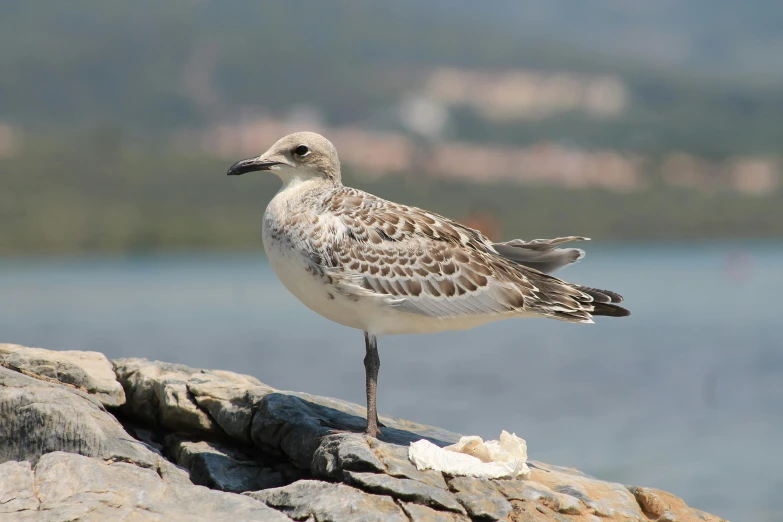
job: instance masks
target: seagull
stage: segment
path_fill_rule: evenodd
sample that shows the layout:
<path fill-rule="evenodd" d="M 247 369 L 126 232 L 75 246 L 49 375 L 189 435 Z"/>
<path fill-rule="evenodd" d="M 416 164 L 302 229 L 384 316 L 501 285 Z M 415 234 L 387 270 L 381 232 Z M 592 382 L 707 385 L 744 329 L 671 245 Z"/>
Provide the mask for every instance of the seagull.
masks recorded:
<path fill-rule="evenodd" d="M 469 329 L 501 319 L 541 317 L 579 323 L 592 323 L 593 316 L 624 317 L 631 313 L 618 305 L 624 299 L 614 292 L 568 283 L 547 273 L 585 257 L 581 249 L 559 247 L 566 243 L 587 238 L 572 236 L 546 240 L 494 242 L 478 231 L 433 212 L 388 201 L 342 184 L 340 164 L 335 146 L 324 137 L 311 131 L 286 135 L 260 156 L 235 162 L 227 172 L 228 176 L 266 170 L 278 176 L 284 184 L 264 211 L 262 240 L 270 265 L 284 286 L 310 309 L 332 321 L 364 332 L 367 411 L 366 434 L 374 438 L 380 434 L 376 405 L 377 382 L 380 364 L 377 346 L 377 336 Z"/>

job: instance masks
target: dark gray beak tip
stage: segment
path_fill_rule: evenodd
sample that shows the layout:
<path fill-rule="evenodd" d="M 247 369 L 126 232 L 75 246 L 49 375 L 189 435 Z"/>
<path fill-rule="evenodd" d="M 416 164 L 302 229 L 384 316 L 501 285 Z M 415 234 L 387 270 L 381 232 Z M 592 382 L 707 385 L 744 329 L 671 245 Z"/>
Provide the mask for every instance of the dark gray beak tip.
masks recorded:
<path fill-rule="evenodd" d="M 227 171 L 227 175 L 231 176 L 240 175 L 252 171 L 252 166 L 253 160 L 240 160 L 232 165 Z"/>
<path fill-rule="evenodd" d="M 279 162 L 271 161 L 260 161 L 256 158 L 252 158 L 238 161 L 229 168 L 226 174 L 230 176 L 237 175 L 241 175 L 250 172 L 268 170 L 273 166 L 279 164 Z"/>

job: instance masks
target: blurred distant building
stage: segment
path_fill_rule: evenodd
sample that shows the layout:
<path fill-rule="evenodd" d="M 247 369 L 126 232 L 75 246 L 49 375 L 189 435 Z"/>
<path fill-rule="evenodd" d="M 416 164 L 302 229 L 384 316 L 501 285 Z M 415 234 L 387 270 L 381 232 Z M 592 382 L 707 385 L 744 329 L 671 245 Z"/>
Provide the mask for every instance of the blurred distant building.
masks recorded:
<path fill-rule="evenodd" d="M 519 184 L 551 185 L 574 189 L 596 187 L 619 192 L 638 190 L 644 186 L 640 160 L 634 157 L 611 151 L 585 151 L 553 144 L 543 143 L 525 148 L 498 147 L 461 143 L 446 143 L 433 148 L 426 169 L 434 177 L 457 178 L 478 182 L 509 182 Z"/>
<path fill-rule="evenodd" d="M 286 133 L 307 129 L 325 133 L 338 148 L 342 163 L 361 175 L 371 177 L 411 174 L 440 179 L 461 180 L 477 183 L 497 183 L 550 186 L 572 189 L 598 188 L 615 192 L 627 192 L 645 189 L 656 172 L 648 158 L 639 155 L 609 150 L 587 150 L 555 143 L 542 142 L 528 147 L 519 147 L 416 139 L 401 133 L 368 130 L 358 126 L 324 127 L 316 112 L 300 108 L 292 112 L 288 119 L 278 119 L 262 116 L 247 120 L 237 125 L 221 125 L 203 132 L 182 132 L 178 138 L 182 145 L 189 147 L 196 141 L 206 153 L 231 158 L 261 153 Z M 663 157 L 657 169 L 658 176 L 664 183 L 706 192 L 728 190 L 755 196 L 772 194 L 781 187 L 781 164 L 778 159 L 762 157 L 737 157 L 721 162 L 711 161 L 681 152 L 673 152 Z M 11 148 L 13 132 L 0 124 L 0 155 Z M 437 133 L 437 128 L 422 124 L 419 134 Z"/>
<path fill-rule="evenodd" d="M 780 186 L 780 162 L 768 159 L 746 158 L 740 158 L 732 161 L 730 168 L 731 183 L 734 189 L 740 192 L 751 195 L 766 195 L 777 191 Z"/>
<path fill-rule="evenodd" d="M 409 95 L 403 99 L 398 108 L 398 116 L 402 123 L 408 131 L 434 140 L 440 138 L 443 134 L 449 122 L 449 113 L 447 108 L 443 103 L 421 96 Z"/>
<path fill-rule="evenodd" d="M 431 73 L 425 81 L 424 92 L 426 96 L 452 106 L 467 106 L 473 108 L 484 117 L 491 120 L 539 119 L 570 111 L 580 111 L 596 117 L 613 117 L 624 111 L 629 101 L 629 89 L 619 77 L 587 75 L 561 72 L 551 73 L 524 70 L 495 72 L 440 68 Z"/>
<path fill-rule="evenodd" d="M 377 176 L 394 173 L 409 172 L 413 163 L 414 147 L 411 141 L 406 137 L 400 134 L 377 132 L 378 131 L 369 132 L 360 128 L 344 127 L 331 130 L 328 135 L 338 149 L 341 162 L 348 164 L 361 173 L 371 176 Z"/>
<path fill-rule="evenodd" d="M 769 195 L 777 191 L 781 184 L 781 165 L 779 160 L 773 158 L 757 157 L 736 157 L 723 162 L 712 162 L 680 151 L 667 155 L 661 165 L 661 179 L 671 185 L 691 188 L 706 192 L 729 190 L 755 196 Z"/>
<path fill-rule="evenodd" d="M 399 133 L 371 131 L 358 127 L 344 127 L 322 128 L 318 126 L 303 127 L 292 121 L 262 117 L 237 125 L 216 127 L 198 136 L 202 149 L 211 154 L 229 157 L 258 154 L 285 134 L 306 128 L 325 133 L 338 149 L 342 163 L 351 167 L 361 174 L 372 177 L 405 173 L 420 173 L 434 178 L 457 179 L 478 183 L 505 183 L 546 185 L 577 189 L 595 187 L 621 192 L 637 190 L 645 186 L 641 158 L 608 150 L 588 151 L 556 144 L 543 143 L 524 148 L 453 142 L 433 142 L 425 145 L 425 151 L 417 141 Z M 195 137 L 186 133 L 179 137 L 183 144 Z"/>
<path fill-rule="evenodd" d="M 0 158 L 12 157 L 20 148 L 22 140 L 22 135 L 19 129 L 11 125 L 0 122 Z"/>

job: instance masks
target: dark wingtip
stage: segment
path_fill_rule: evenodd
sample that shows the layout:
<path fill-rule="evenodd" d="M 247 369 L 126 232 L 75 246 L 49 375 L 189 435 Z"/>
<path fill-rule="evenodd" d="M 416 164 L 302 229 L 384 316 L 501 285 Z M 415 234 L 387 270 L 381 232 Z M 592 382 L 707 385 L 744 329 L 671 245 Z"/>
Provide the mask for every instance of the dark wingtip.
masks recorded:
<path fill-rule="evenodd" d="M 600 303 L 593 303 L 594 309 L 591 313 L 594 316 L 622 317 L 626 317 L 631 315 L 631 311 L 627 309 L 614 304 Z"/>
<path fill-rule="evenodd" d="M 600 303 L 620 303 L 624 300 L 622 296 L 615 292 L 607 290 L 593 288 L 581 285 L 577 285 L 577 288 L 582 291 L 593 297 L 594 301 Z"/>

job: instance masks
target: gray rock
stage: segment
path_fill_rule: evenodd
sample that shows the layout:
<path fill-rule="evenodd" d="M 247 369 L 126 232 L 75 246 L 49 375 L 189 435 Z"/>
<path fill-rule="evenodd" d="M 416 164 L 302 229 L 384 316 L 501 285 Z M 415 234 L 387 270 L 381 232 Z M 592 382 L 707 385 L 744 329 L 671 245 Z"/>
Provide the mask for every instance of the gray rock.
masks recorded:
<path fill-rule="evenodd" d="M 511 513 L 513 508 L 511 504 L 489 479 L 466 477 L 455 477 L 449 481 L 449 487 L 455 493 L 458 500 L 465 508 L 471 518 L 494 520 L 504 519 Z"/>
<path fill-rule="evenodd" d="M 571 468 L 549 465 L 538 462 L 533 462 L 531 468 L 531 482 L 537 483 L 539 491 L 547 487 L 549 491 L 556 493 L 567 491 L 572 496 L 578 496 L 585 505 L 600 516 L 610 516 L 625 517 L 632 520 L 646 520 L 633 494 L 622 484 L 604 481 L 590 476 Z"/>
<path fill-rule="evenodd" d="M 116 407 L 125 403 L 125 395 L 122 387 L 117 380 L 111 364 L 103 354 L 97 352 L 75 351 L 57 351 L 26 347 L 12 344 L 0 344 L 0 366 L 43 380 L 68 385 L 93 395 L 107 407 Z"/>
<path fill-rule="evenodd" d="M 311 470 L 314 477 L 339 481 L 343 480 L 344 471 L 362 471 L 384 473 L 394 477 L 411 479 L 446 490 L 447 485 L 441 473 L 431 470 L 420 471 L 408 460 L 408 446 L 385 443 L 364 435 L 348 433 L 341 433 L 325 436 L 314 453 Z"/>
<path fill-rule="evenodd" d="M 253 408 L 264 396 L 274 390 L 253 377 L 214 370 L 194 376 L 188 380 L 188 387 L 198 405 L 204 410 L 208 412 L 210 416 L 223 430 L 230 437 L 247 443 L 251 443 L 250 428 L 253 417 Z"/>
<path fill-rule="evenodd" d="M 218 428 L 207 413 L 198 406 L 188 389 L 187 383 L 176 379 L 166 379 L 153 382 L 153 389 L 158 401 L 160 420 L 161 426 L 170 430 L 187 433 L 204 433 L 210 435 L 219 433 Z"/>
<path fill-rule="evenodd" d="M 431 508 L 422 505 L 403 502 L 399 502 L 400 505 L 411 522 L 469 522 L 470 520 L 467 516 L 455 513 L 441 511 L 437 511 Z"/>
<path fill-rule="evenodd" d="M 212 370 L 199 370 L 180 365 L 148 361 L 144 359 L 120 359 L 113 362 L 116 374 L 125 391 L 127 399 L 123 411 L 135 419 L 170 432 L 214 437 L 225 434 L 233 439 L 253 443 L 265 451 L 286 458 L 301 469 L 310 469 L 314 454 L 322 438 L 338 430 L 360 432 L 365 428 L 364 408 L 348 402 L 305 394 L 275 391 L 252 377 Z M 406 445 L 410 442 L 424 438 L 443 445 L 457 441 L 458 435 L 442 430 L 397 419 L 383 417 L 383 439 L 388 442 Z"/>
<path fill-rule="evenodd" d="M 456 496 L 458 500 L 466 509 L 471 518 L 483 520 L 500 520 L 505 519 L 512 512 L 512 505 L 505 499 L 493 497 L 485 497 L 481 495 L 466 493 L 457 493 Z"/>
<path fill-rule="evenodd" d="M 390 495 L 394 498 L 414 503 L 464 514 L 465 510 L 452 494 L 443 489 L 413 480 L 393 477 L 383 474 L 348 471 L 346 475 L 346 482 L 368 492 Z"/>
<path fill-rule="evenodd" d="M 3 507 L 15 506 L 11 520 L 45 522 L 76 520 L 84 521 L 127 520 L 150 520 L 178 522 L 226 520 L 285 522 L 290 520 L 282 514 L 252 499 L 234 494 L 215 491 L 199 486 L 172 483 L 162 480 L 155 471 L 122 462 L 107 464 L 92 458 L 55 451 L 41 457 L 34 469 L 20 467 L 18 462 L 0 465 L 0 491 L 5 495 L 12 490 L 10 499 Z M 7 483 L 17 480 L 10 489 Z"/>
<path fill-rule="evenodd" d="M 0 514 L 6 513 L 13 513 L 37 509 L 39 505 L 39 500 L 35 497 L 34 488 L 34 477 L 30 463 L 26 461 L 21 462 L 11 461 L 0 465 Z"/>
<path fill-rule="evenodd" d="M 575 515 L 582 514 L 588 506 L 582 503 L 582 500 L 590 501 L 584 494 L 577 490 L 567 487 L 560 488 L 572 495 L 558 491 L 553 491 L 547 486 L 531 480 L 496 480 L 491 484 L 509 500 L 521 500 L 537 502 L 559 513 Z"/>
<path fill-rule="evenodd" d="M 126 404 L 123 410 L 135 418 L 148 424 L 178 433 L 206 433 L 212 435 L 218 434 L 218 428 L 207 414 L 199 408 L 195 400 L 189 392 L 187 385 L 188 377 L 196 371 L 184 366 L 164 363 L 151 363 L 142 359 L 123 359 L 113 362 L 116 374 L 126 393 Z"/>
<path fill-rule="evenodd" d="M 377 455 L 370 448 L 367 436 L 356 434 L 333 434 L 324 437 L 314 453 L 311 465 L 311 471 L 314 477 L 329 480 L 343 481 L 344 471 L 356 471 L 385 472 L 386 468 Z"/>
<path fill-rule="evenodd" d="M 314 454 L 320 443 L 320 439 L 332 433 L 331 425 L 347 425 L 352 422 L 352 427 L 358 431 L 359 420 L 341 411 L 323 406 L 286 393 L 273 392 L 262 399 L 257 407 L 251 429 L 251 438 L 258 447 L 284 455 L 296 466 L 306 469 L 310 468 Z"/>
<path fill-rule="evenodd" d="M 432 470 L 418 470 L 408 457 L 409 444 L 403 445 L 385 443 L 376 439 L 368 439 L 368 444 L 372 451 L 378 455 L 385 468 L 387 474 L 395 477 L 411 479 L 443 489 L 448 489 L 447 485 L 442 473 Z"/>
<path fill-rule="evenodd" d="M 274 392 L 265 395 L 257 405 L 251 429 L 251 438 L 256 445 L 268 451 L 278 451 L 295 465 L 303 469 L 310 469 L 311 463 L 322 438 L 337 431 L 362 432 L 366 424 L 364 407 L 340 400 L 300 393 L 284 392 Z M 381 421 L 386 427 L 382 428 L 381 440 L 407 446 L 411 442 L 425 438 L 443 446 L 455 442 L 459 439 L 458 435 L 447 431 L 394 418 L 382 417 Z"/>
<path fill-rule="evenodd" d="M 461 477 L 445 479 L 441 472 L 417 470 L 407 457 L 409 441 L 427 438 L 443 445 L 459 438 L 456 434 L 384 416 L 381 441 L 349 431 L 364 429 L 364 407 L 328 398 L 272 390 L 252 377 L 129 358 L 114 363 L 127 400 L 120 408 L 122 424 L 105 405 L 120 404 L 104 359 L 89 353 L 89 364 L 72 357 L 64 361 L 59 352 L 4 346 L 0 371 L 0 520 L 235 520 L 288 520 L 269 505 L 301 520 L 439 520 L 495 519 L 519 522 L 573 521 L 598 522 L 598 516 L 620 521 L 719 521 L 716 517 L 689 508 L 681 499 L 660 490 L 627 487 L 593 478 L 575 470 L 533 462 L 530 480 L 490 480 Z M 194 480 L 221 492 L 193 486 L 186 471 L 163 458 L 164 454 L 188 468 Z M 251 494 L 265 504 L 230 491 L 261 490 Z M 304 480 L 310 473 L 315 477 L 348 484 Z"/>
<path fill-rule="evenodd" d="M 245 494 L 271 507 L 279 510 L 297 520 L 304 520 L 312 517 L 319 522 L 358 522 L 391 521 L 407 522 L 408 518 L 399 506 L 388 496 L 373 495 L 345 485 L 308 480 L 300 480 L 288 486 L 256 492 L 250 492 Z"/>
<path fill-rule="evenodd" d="M 204 441 L 195 442 L 182 440 L 175 436 L 169 436 L 166 440 L 167 450 L 177 464 L 189 470 L 191 482 L 223 491 L 238 493 L 284 486 L 286 482 L 281 472 L 264 466 L 259 462 L 241 451 L 218 444 Z"/>
<path fill-rule="evenodd" d="M 156 469 L 169 464 L 156 453 L 130 436 L 116 419 L 104 409 L 101 403 L 87 394 L 74 389 L 38 380 L 0 366 L 0 462 L 28 460 L 34 464 L 43 454 L 55 451 L 66 451 L 107 460 L 130 461 L 143 467 Z"/>
<path fill-rule="evenodd" d="M 273 390 L 253 377 L 217 370 L 199 370 L 182 365 L 139 359 L 121 359 L 113 361 L 115 372 L 126 393 L 127 401 L 123 411 L 139 421 L 177 433 L 207 436 L 220 436 L 224 434 L 236 440 L 250 443 L 250 430 L 254 408 L 261 398 Z"/>

